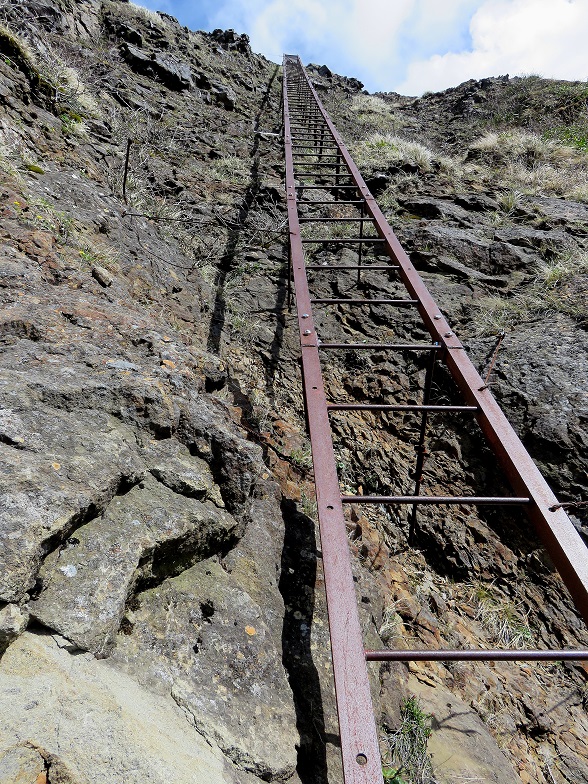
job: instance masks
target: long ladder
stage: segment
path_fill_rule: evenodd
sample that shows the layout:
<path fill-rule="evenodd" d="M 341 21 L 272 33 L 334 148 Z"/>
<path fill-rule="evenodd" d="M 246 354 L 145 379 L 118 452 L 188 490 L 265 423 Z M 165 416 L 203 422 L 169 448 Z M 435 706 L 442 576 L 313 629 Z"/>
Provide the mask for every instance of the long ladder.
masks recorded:
<path fill-rule="evenodd" d="M 298 56 L 283 55 L 283 122 L 289 238 L 288 298 L 291 302 L 293 281 L 301 349 L 304 398 L 312 452 L 344 777 L 345 784 L 380 784 L 384 781 L 366 661 L 408 660 L 588 660 L 588 651 L 554 650 L 378 651 L 364 650 L 343 510 L 345 504 L 407 505 L 410 509 L 409 543 L 414 541 L 418 507 L 422 505 L 521 506 L 529 516 L 574 600 L 577 609 L 588 624 L 588 550 L 469 358 L 388 224 L 322 104 Z M 413 496 L 343 495 L 339 484 L 329 417 L 351 410 L 415 412 L 421 416 Z M 421 493 L 426 431 L 429 418 L 442 411 L 475 418 L 512 487 L 513 496 L 432 496 Z M 341 351 L 418 352 L 429 357 L 421 405 L 391 405 L 360 403 L 328 403 L 324 386 L 319 352 Z M 331 304 L 346 305 L 352 308 L 379 304 L 416 309 L 431 337 L 431 343 L 320 343 L 313 316 L 313 307 Z M 374 270 L 396 274 L 408 292 L 406 298 L 311 298 L 307 271 L 354 270 L 359 285 L 362 274 Z M 430 397 L 434 367 L 439 361 L 445 364 L 464 398 L 463 406 L 431 405 Z M 304 248 L 318 245 L 352 246 L 357 252 L 357 265 L 306 264 Z M 326 226 L 335 220 L 359 227 L 356 237 L 302 236 L 301 223 Z M 321 213 L 334 204 L 354 212 L 354 217 L 336 218 Z M 387 263 L 367 263 L 367 249 L 374 248 L 388 256 Z M 298 214 L 301 204 L 319 210 L 310 216 Z M 372 235 L 365 232 L 370 225 L 376 230 Z"/>

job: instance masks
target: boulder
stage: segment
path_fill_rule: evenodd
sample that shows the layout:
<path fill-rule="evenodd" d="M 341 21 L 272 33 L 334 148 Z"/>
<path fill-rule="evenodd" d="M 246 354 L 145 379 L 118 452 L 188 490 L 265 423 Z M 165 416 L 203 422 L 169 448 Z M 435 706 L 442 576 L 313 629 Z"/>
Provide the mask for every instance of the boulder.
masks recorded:
<path fill-rule="evenodd" d="M 148 478 L 127 493 L 113 499 L 103 515 L 78 529 L 62 548 L 47 559 L 40 573 L 41 594 L 30 606 L 33 617 L 48 627 L 58 631 L 81 648 L 100 656 L 106 656 L 118 631 L 128 597 L 137 581 L 160 580 L 162 575 L 176 573 L 192 563 L 225 547 L 238 528 L 237 521 L 226 512 L 218 509 L 213 504 L 178 495 L 152 478 Z"/>

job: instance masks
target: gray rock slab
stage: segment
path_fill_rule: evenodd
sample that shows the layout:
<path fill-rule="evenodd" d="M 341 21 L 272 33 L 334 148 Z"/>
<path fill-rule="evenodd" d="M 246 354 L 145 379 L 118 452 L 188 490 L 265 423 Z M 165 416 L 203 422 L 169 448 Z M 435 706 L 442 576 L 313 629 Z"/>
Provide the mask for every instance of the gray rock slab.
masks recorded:
<path fill-rule="evenodd" d="M 560 231 L 547 231 L 536 229 L 526 226 L 513 226 L 500 229 L 495 232 L 495 241 L 507 243 L 525 248 L 541 250 L 546 247 L 553 247 L 558 244 L 566 244 L 567 240 L 565 233 Z"/>
<path fill-rule="evenodd" d="M 144 457 L 149 471 L 160 482 L 177 493 L 202 500 L 211 499 L 218 507 L 224 507 L 224 503 L 219 486 L 215 484 L 213 475 L 209 464 L 201 458 L 191 455 L 187 447 L 175 439 L 165 439 L 151 442 L 145 449 Z"/>
<path fill-rule="evenodd" d="M 137 596 L 138 608 L 128 613 L 126 633 L 119 635 L 111 660 L 151 689 L 168 692 L 191 715 L 198 730 L 220 748 L 240 768 L 267 780 L 285 780 L 294 773 L 298 736 L 291 693 L 282 664 L 281 645 L 273 639 L 262 610 L 237 581 L 216 562 L 209 559 L 152 589 Z"/>
<path fill-rule="evenodd" d="M 65 784 L 219 784 L 243 784 L 248 778 L 235 770 L 215 745 L 201 736 L 170 696 L 156 695 L 141 688 L 132 678 L 87 654 L 72 656 L 56 637 L 27 633 L 18 639 L 5 654 L 0 664 L 0 770 L 34 771 L 35 758 L 17 750 L 19 746 L 30 744 L 51 759 L 52 779 Z M 8 779 L 0 776 L 2 784 L 34 784 L 35 779 Z"/>
<path fill-rule="evenodd" d="M 588 224 L 588 204 L 550 197 L 532 196 L 525 199 L 524 204 L 547 217 L 551 223 L 565 225 L 567 231 L 570 228 L 568 224 Z"/>
<path fill-rule="evenodd" d="M 18 601 L 34 586 L 36 574 L 43 557 L 87 516 L 98 512 L 106 506 L 122 485 L 139 480 L 144 468 L 129 444 L 135 440 L 128 428 L 113 418 L 96 411 L 87 411 L 82 418 L 63 411 L 46 411 L 41 407 L 36 410 L 4 410 L 0 422 L 0 493 L 2 500 L 0 510 L 0 601 Z"/>
<path fill-rule="evenodd" d="M 78 529 L 61 550 L 55 552 L 47 559 L 40 572 L 42 592 L 30 605 L 31 614 L 39 621 L 62 634 L 81 648 L 104 657 L 112 645 L 123 615 L 128 596 L 139 579 L 152 580 L 180 571 L 198 560 L 222 549 L 236 532 L 238 525 L 233 517 L 213 504 L 178 495 L 149 476 L 124 495 L 115 497 L 102 515 Z"/>

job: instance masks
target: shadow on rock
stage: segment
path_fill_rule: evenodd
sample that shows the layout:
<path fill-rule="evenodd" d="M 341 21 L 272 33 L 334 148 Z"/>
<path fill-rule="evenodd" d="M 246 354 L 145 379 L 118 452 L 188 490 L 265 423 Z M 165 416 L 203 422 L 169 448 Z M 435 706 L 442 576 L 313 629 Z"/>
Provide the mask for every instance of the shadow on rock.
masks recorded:
<path fill-rule="evenodd" d="M 315 600 L 316 562 L 316 544 L 314 523 L 311 519 L 297 511 L 295 503 L 285 498 L 282 503 L 282 513 L 285 525 L 285 532 L 279 588 L 284 600 L 285 610 L 282 638 L 283 663 L 287 672 L 296 710 L 297 724 L 301 739 L 299 751 L 297 772 L 302 784 L 327 784 L 327 768 L 324 714 L 318 673 L 312 657 L 311 646 L 311 626 Z"/>

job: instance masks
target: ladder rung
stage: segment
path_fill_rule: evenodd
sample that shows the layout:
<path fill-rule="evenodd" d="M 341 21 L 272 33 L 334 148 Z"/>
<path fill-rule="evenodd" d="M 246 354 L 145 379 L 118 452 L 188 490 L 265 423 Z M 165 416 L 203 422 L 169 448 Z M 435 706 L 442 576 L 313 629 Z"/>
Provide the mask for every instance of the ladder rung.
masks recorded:
<path fill-rule="evenodd" d="M 308 176 L 325 178 L 329 177 L 346 178 L 350 178 L 351 174 L 346 171 L 342 171 L 338 173 L 307 172 L 299 172 L 295 175 L 297 179 L 301 177 L 308 177 Z"/>
<path fill-rule="evenodd" d="M 530 503 L 530 497 L 495 497 L 441 496 L 346 496 L 341 496 L 342 503 L 392 504 L 447 505 L 472 505 L 476 506 L 487 505 L 524 505 Z"/>
<path fill-rule="evenodd" d="M 365 650 L 366 661 L 550 661 L 573 660 L 588 660 L 588 650 L 468 650 L 384 650 Z"/>
<path fill-rule="evenodd" d="M 297 203 L 301 205 L 324 205 L 341 206 L 350 205 L 365 204 L 365 199 L 356 200 L 334 201 L 326 201 L 318 200 L 306 201 L 297 199 Z"/>
<path fill-rule="evenodd" d="M 356 217 L 344 218 L 318 217 L 299 217 L 299 222 L 339 222 L 343 223 L 350 222 L 363 222 L 373 220 L 369 217 L 364 217 L 360 218 Z"/>
<path fill-rule="evenodd" d="M 397 270 L 401 268 L 397 265 L 307 265 L 306 270 L 316 271 L 323 270 L 327 271 L 330 270 L 363 270 L 370 271 L 374 270 L 378 271 L 389 270 Z"/>
<path fill-rule="evenodd" d="M 295 185 L 296 189 L 313 190 L 337 190 L 349 189 L 358 190 L 358 186 L 355 185 L 339 184 L 307 185 L 306 183 Z M 335 205 L 338 204 L 343 204 L 346 202 L 338 202 L 328 202 Z"/>
<path fill-rule="evenodd" d="M 352 411 L 356 410 L 379 411 L 436 412 L 453 412 L 476 413 L 480 409 L 476 406 L 429 405 L 373 404 L 327 404 L 327 411 Z"/>
<path fill-rule="evenodd" d="M 349 343 L 319 343 L 319 348 L 325 350 L 352 349 L 358 349 L 381 350 L 385 349 L 394 350 L 436 351 L 442 348 L 439 344 L 387 344 L 383 343 L 379 344 Z"/>
<path fill-rule="evenodd" d="M 312 304 L 322 304 L 320 305 L 331 304 L 368 305 L 381 305 L 410 306 L 419 304 L 419 300 L 407 299 L 361 299 L 339 298 L 318 298 L 310 300 Z"/>
<path fill-rule="evenodd" d="M 312 238 L 314 239 L 303 238 L 300 242 L 309 244 L 316 243 L 335 243 L 344 244 L 367 243 L 373 244 L 374 243 L 385 243 L 387 240 L 380 238 L 365 237 L 361 238 Z"/>

